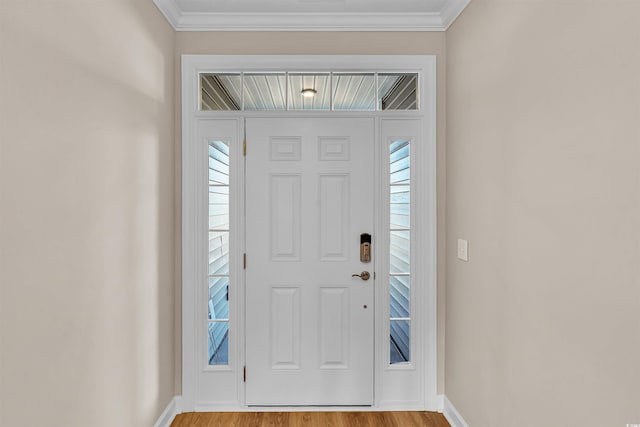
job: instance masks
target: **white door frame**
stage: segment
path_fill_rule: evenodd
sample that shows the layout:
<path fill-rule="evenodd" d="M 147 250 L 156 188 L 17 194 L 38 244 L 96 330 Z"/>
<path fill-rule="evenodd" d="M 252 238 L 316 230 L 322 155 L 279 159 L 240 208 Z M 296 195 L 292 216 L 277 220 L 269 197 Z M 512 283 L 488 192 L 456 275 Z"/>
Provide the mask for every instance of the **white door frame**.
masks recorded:
<path fill-rule="evenodd" d="M 182 55 L 182 398 L 181 403 L 183 411 L 257 410 L 244 406 L 244 384 L 242 380 L 242 369 L 244 358 L 244 274 L 239 262 L 232 263 L 231 272 L 238 280 L 237 294 L 230 298 L 230 311 L 236 313 L 231 339 L 229 367 L 205 369 L 220 376 L 220 387 L 228 393 L 214 402 L 198 402 L 196 396 L 199 385 L 198 353 L 205 344 L 198 343 L 196 331 L 197 319 L 207 314 L 203 304 L 197 304 L 201 296 L 196 290 L 197 272 L 206 269 L 206 261 L 195 237 L 206 229 L 204 211 L 205 166 L 199 162 L 195 142 L 202 137 L 197 130 L 201 123 L 214 123 L 220 119 L 237 134 L 228 136 L 242 142 L 244 117 L 327 116 L 376 117 L 378 146 L 382 143 L 381 123 L 385 120 L 389 123 L 411 120 L 421 123 L 419 143 L 412 153 L 412 179 L 418 184 L 412 190 L 417 234 L 412 242 L 412 252 L 420 253 L 420 262 L 416 262 L 414 274 L 420 281 L 414 284 L 415 309 L 412 325 L 412 339 L 415 339 L 417 360 L 409 366 L 387 365 L 383 342 L 388 339 L 384 307 L 388 307 L 388 297 L 379 292 L 381 280 L 376 286 L 375 363 L 375 405 L 369 410 L 438 410 L 437 387 L 436 223 L 436 58 L 432 55 L 347 55 L 285 56 L 251 55 Z M 198 111 L 198 73 L 203 72 L 240 72 L 288 71 L 354 71 L 419 72 L 419 111 L 349 112 L 288 112 Z M 393 389 L 401 389 L 404 380 L 414 381 L 417 374 L 421 397 L 417 400 L 395 399 Z M 241 150 L 237 148 L 235 165 L 237 173 L 231 184 L 243 189 L 244 166 Z M 230 212 L 237 224 L 243 223 L 243 201 L 241 195 L 235 194 L 236 212 Z M 383 187 L 377 179 L 378 199 L 386 200 Z M 237 245 L 231 257 L 239 260 L 244 250 Z M 237 240 L 244 243 L 243 227 L 236 227 Z M 385 160 L 377 153 L 377 165 L 382 171 Z M 384 225 L 376 224 L 376 236 L 385 231 Z"/>

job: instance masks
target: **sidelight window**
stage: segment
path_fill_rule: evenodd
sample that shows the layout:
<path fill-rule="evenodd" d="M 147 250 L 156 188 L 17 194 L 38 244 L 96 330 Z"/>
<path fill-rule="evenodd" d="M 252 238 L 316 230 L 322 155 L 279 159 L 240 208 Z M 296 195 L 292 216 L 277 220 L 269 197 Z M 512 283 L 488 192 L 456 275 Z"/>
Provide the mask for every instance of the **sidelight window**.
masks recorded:
<path fill-rule="evenodd" d="M 394 140 L 389 145 L 389 190 L 389 222 L 389 278 L 390 300 L 390 364 L 410 362 L 411 298 L 411 205 L 410 200 L 411 196 L 410 167 L 411 160 L 410 153 L 410 142 L 406 140 Z"/>
<path fill-rule="evenodd" d="M 208 145 L 208 247 L 208 286 L 209 290 L 208 309 L 208 357 L 209 365 L 228 365 L 229 343 L 229 288 L 230 284 L 229 255 L 229 235 L 230 231 L 229 192 L 230 187 L 229 176 L 229 144 L 225 141 L 210 141 Z"/>

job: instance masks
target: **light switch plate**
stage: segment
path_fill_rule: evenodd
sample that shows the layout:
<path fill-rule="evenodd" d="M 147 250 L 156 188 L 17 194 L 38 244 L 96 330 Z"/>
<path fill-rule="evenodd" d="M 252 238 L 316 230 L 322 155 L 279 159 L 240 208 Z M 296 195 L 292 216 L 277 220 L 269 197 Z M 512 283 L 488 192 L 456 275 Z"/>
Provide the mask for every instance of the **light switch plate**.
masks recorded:
<path fill-rule="evenodd" d="M 468 241 L 463 239 L 458 239 L 457 242 L 457 258 L 463 261 L 468 261 Z"/>

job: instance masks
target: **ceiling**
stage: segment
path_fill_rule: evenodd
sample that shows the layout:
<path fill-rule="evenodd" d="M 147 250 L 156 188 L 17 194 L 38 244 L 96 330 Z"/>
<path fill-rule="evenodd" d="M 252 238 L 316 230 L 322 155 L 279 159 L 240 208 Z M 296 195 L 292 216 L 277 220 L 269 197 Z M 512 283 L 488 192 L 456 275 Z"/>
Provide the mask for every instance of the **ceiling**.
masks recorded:
<path fill-rule="evenodd" d="M 471 0 L 152 0 L 175 29 L 179 31 L 445 31 L 468 4 Z"/>

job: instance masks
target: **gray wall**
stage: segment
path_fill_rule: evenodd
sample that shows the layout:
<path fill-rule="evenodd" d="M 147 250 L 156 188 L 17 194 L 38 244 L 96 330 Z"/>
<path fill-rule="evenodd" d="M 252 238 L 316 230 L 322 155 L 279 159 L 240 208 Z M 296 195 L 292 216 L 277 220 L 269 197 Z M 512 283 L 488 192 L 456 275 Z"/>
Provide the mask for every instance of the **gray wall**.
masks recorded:
<path fill-rule="evenodd" d="M 640 78 L 640 3 L 628 0 L 474 0 L 448 33 L 175 33 L 148 0 L 31 2 L 4 0 L 0 4 L 0 358 L 0 424 L 11 426 L 151 426 L 174 393 L 180 393 L 179 177 L 180 95 L 179 55 L 184 54 L 435 54 L 438 58 L 438 230 L 439 392 L 445 392 L 473 427 L 617 426 L 640 421 L 640 319 Z M 470 240 L 470 262 L 455 259 L 455 238 Z"/>
<path fill-rule="evenodd" d="M 58 426 L 71 427 L 151 427 L 174 394 L 173 273 L 174 244 L 173 97 L 175 34 L 150 0 L 113 0 L 98 2 L 80 0 L 46 1 L 1 0 L 0 5 L 0 373 L 0 425 L 10 427 Z"/>
<path fill-rule="evenodd" d="M 447 232 L 446 393 L 472 427 L 616 427 L 640 421 L 640 2 L 619 0 L 563 1 L 474 0 L 447 33 Z M 470 239 L 470 262 L 456 260 L 455 246 L 457 237 Z"/>

